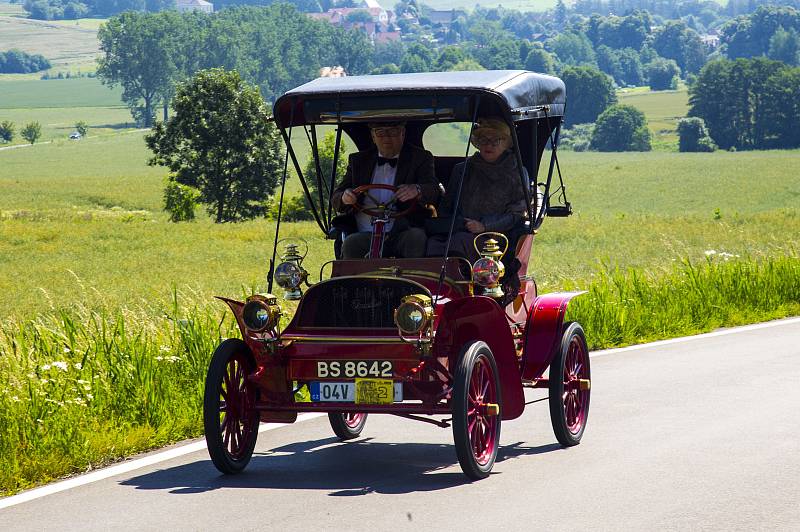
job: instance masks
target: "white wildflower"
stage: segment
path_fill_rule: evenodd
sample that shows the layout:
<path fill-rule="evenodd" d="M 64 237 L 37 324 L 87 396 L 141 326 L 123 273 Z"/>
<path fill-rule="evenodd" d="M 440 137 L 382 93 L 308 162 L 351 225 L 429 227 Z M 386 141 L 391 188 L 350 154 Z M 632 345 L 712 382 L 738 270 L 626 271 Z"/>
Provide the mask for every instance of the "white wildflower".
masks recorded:
<path fill-rule="evenodd" d="M 64 354 L 65 353 L 69 353 L 71 352 L 71 348 L 67 346 L 66 345 L 63 349 Z"/>
<path fill-rule="evenodd" d="M 93 394 L 89 393 L 87 395 L 86 393 L 86 398 L 91 401 L 92 399 L 93 401 Z"/>
<path fill-rule="evenodd" d="M 41 383 L 43 384 L 47 384 L 49 382 L 48 379 L 43 378 L 42 380 L 41 378 Z"/>
<path fill-rule="evenodd" d="M 41 369 L 44 371 L 48 371 L 51 367 L 51 365 L 49 364 L 44 364 Z"/>
<path fill-rule="evenodd" d="M 160 356 L 156 356 L 155 359 L 155 360 L 160 361 L 164 360 L 164 357 Z"/>
<path fill-rule="evenodd" d="M 82 370 L 82 363 L 78 362 L 76 363 L 74 363 L 74 368 L 78 370 Z"/>
<path fill-rule="evenodd" d="M 711 256 L 716 254 L 718 253 L 714 250 L 713 249 L 709 250 L 706 250 L 705 253 L 706 256 Z"/>
<path fill-rule="evenodd" d="M 166 345 L 161 345 L 160 347 L 160 351 L 163 352 L 169 352 L 170 350 L 170 346 Z"/>
<path fill-rule="evenodd" d="M 20 400 L 17 395 L 13 396 L 12 395 L 11 400 L 14 402 L 20 402 Z"/>
<path fill-rule="evenodd" d="M 89 384 L 89 382 L 85 380 L 81 379 L 79 379 L 78 378 L 77 383 L 83 385 Z"/>
<path fill-rule="evenodd" d="M 66 362 L 60 361 L 56 361 L 52 363 L 52 366 L 56 367 L 62 371 L 67 371 L 68 369 L 68 365 Z"/>
<path fill-rule="evenodd" d="M 166 358 L 171 364 L 180 360 L 180 357 L 176 356 L 173 355 Z"/>

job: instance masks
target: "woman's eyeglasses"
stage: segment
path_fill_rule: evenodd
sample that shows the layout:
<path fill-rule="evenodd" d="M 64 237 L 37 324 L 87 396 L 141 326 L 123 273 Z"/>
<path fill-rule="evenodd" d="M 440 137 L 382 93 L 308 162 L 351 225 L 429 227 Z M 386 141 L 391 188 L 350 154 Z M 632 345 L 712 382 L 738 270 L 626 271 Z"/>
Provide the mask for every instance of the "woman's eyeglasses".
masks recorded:
<path fill-rule="evenodd" d="M 500 145 L 504 141 L 504 137 L 477 137 L 472 139 L 473 144 L 478 147 L 484 146 L 491 147 L 496 147 Z"/>

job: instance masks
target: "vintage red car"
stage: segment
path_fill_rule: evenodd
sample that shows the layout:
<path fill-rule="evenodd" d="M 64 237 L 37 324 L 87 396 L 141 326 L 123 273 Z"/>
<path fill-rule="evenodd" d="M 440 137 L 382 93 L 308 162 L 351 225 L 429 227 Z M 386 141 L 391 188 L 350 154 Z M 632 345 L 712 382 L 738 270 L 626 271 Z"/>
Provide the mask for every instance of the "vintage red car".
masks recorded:
<path fill-rule="evenodd" d="M 422 147 L 426 130 L 437 124 L 462 124 L 466 131 L 483 116 L 501 117 L 509 126 L 523 182 L 528 210 L 526 221 L 508 234 L 480 234 L 475 242 L 481 258 L 473 264 L 461 257 L 397 258 L 380 256 L 383 224 L 396 213 L 388 203 L 373 210 L 373 241 L 369 259 L 347 260 L 338 259 L 324 265 L 318 282 L 312 284 L 302 264 L 302 243 L 289 242 L 279 265 L 275 267 L 280 228 L 278 220 L 268 280 L 268 293 L 275 281 L 284 288 L 288 299 L 300 299 L 294 316 L 286 317 L 275 295 L 255 294 L 242 301 L 226 300 L 238 323 L 243 338 L 223 340 L 213 355 L 207 375 L 204 403 L 205 434 L 212 462 L 222 473 L 238 473 L 246 467 L 255 447 L 259 422 L 294 423 L 299 412 L 327 412 L 333 432 L 343 440 L 359 437 L 369 414 L 391 414 L 452 428 L 458 461 L 469 479 L 482 479 L 490 473 L 499 450 L 501 422 L 519 418 L 525 407 L 524 388 L 548 388 L 551 419 L 556 438 L 564 447 L 579 444 L 586 426 L 590 397 L 590 364 L 584 332 L 578 323 L 565 323 L 566 306 L 579 292 L 539 294 L 528 266 L 534 235 L 546 217 L 564 217 L 571 213 L 557 159 L 557 144 L 565 108 L 565 86 L 560 79 L 524 71 L 484 71 L 320 78 L 283 94 L 274 105 L 274 118 L 287 145 L 287 159 L 300 177 L 321 230 L 332 239 L 338 238 L 330 197 L 337 176 L 323 178 L 317 163 L 317 176 L 304 176 L 293 147 L 293 134 L 310 143 L 315 162 L 319 127 L 335 128 L 337 141 L 344 133 L 362 150 L 370 144 L 367 122 L 402 120 L 406 125 L 406 141 Z M 435 155 L 436 176 L 445 178 L 463 157 Z M 542 157 L 548 150 L 551 158 L 538 182 Z M 316 194 L 306 184 L 315 177 Z M 507 276 L 504 265 L 514 264 Z"/>

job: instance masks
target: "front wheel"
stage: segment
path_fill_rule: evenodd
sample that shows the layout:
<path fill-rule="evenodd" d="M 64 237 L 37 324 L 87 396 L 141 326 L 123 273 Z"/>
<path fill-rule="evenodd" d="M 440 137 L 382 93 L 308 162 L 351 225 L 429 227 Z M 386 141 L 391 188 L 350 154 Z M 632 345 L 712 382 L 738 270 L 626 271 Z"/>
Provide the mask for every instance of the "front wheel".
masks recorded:
<path fill-rule="evenodd" d="M 583 329 L 578 323 L 571 323 L 565 328 L 560 346 L 550 366 L 549 379 L 549 402 L 551 422 L 557 440 L 564 446 L 573 446 L 579 444 L 585 429 L 588 416 L 591 382 L 589 352 Z"/>
<path fill-rule="evenodd" d="M 226 475 L 242 472 L 251 459 L 258 435 L 259 415 L 255 407 L 257 396 L 254 386 L 247 381 L 247 376 L 254 370 L 255 364 L 252 354 L 244 342 L 237 339 L 228 339 L 220 344 L 213 354 L 206 378 L 204 398 L 204 428 L 208 451 L 213 463 L 218 470 Z"/>
<path fill-rule="evenodd" d="M 331 427 L 336 435 L 342 440 L 348 440 L 356 438 L 360 435 L 365 425 L 367 418 L 367 413 L 348 413 L 332 412 L 328 414 Z"/>
<path fill-rule="evenodd" d="M 501 396 L 497 366 L 492 352 L 484 342 L 477 341 L 466 345 L 462 351 L 456 368 L 452 404 L 453 432 L 458 460 L 465 475 L 474 480 L 479 480 L 488 476 L 495 462 L 498 450 L 501 424 Z"/>

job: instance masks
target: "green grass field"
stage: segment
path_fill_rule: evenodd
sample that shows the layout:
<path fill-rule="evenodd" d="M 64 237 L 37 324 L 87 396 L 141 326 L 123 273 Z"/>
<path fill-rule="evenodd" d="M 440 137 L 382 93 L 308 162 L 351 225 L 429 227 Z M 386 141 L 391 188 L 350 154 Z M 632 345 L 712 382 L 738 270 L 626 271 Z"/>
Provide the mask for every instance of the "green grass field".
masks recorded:
<path fill-rule="evenodd" d="M 619 103 L 633 106 L 644 112 L 647 118 L 649 127 L 653 136 L 653 146 L 655 150 L 677 151 L 678 144 L 677 127 L 677 122 L 687 114 L 689 109 L 688 100 L 688 90 L 684 88 L 674 91 L 650 91 L 646 88 L 638 88 L 631 90 L 623 90 L 618 92 Z"/>
<path fill-rule="evenodd" d="M 272 238 L 273 222 L 215 225 L 204 216 L 194 223 L 172 224 L 161 211 L 161 189 L 166 170 L 145 166 L 148 154 L 139 132 L 0 152 L 0 265 L 6 274 L 0 280 L 0 315 L 30 316 L 51 305 L 78 301 L 113 306 L 169 297 L 173 287 L 206 293 L 239 294 L 242 286 L 262 285 Z M 703 259 L 707 250 L 753 256 L 780 254 L 797 247 L 800 233 L 800 180 L 792 170 L 800 165 L 799 151 L 699 154 L 664 153 L 634 154 L 569 153 L 561 156 L 569 197 L 577 213 L 572 218 L 547 220 L 534 247 L 533 268 L 543 289 L 591 282 L 600 262 L 659 271 L 684 258 Z M 311 223 L 285 224 L 286 231 L 310 238 L 312 271 L 331 255 L 331 248 Z"/>
<path fill-rule="evenodd" d="M 0 81 L 0 121 L 9 120 L 15 124 L 16 135 L 11 144 L 27 144 L 20 134 L 23 125 L 37 120 L 42 126 L 42 137 L 38 142 L 66 140 L 78 121 L 85 121 L 89 126 L 89 136 L 123 132 L 135 127 L 129 109 L 120 102 L 121 88 L 110 89 L 95 78 L 76 78 L 72 79 L 33 80 L 17 79 Z"/>
<path fill-rule="evenodd" d="M 51 73 L 64 72 L 91 72 L 95 70 L 95 62 L 99 50 L 97 38 L 98 19 L 89 19 L 74 21 L 44 21 L 22 18 L 18 12 L 9 13 L 14 16 L 8 16 L 2 9 L 12 10 L 18 6 L 0 3 L 0 50 L 16 48 L 29 53 L 44 55 L 52 64 Z M 24 79 L 35 79 L 40 77 L 41 73 L 17 75 L 3 74 L 0 78 L 12 77 Z"/>

